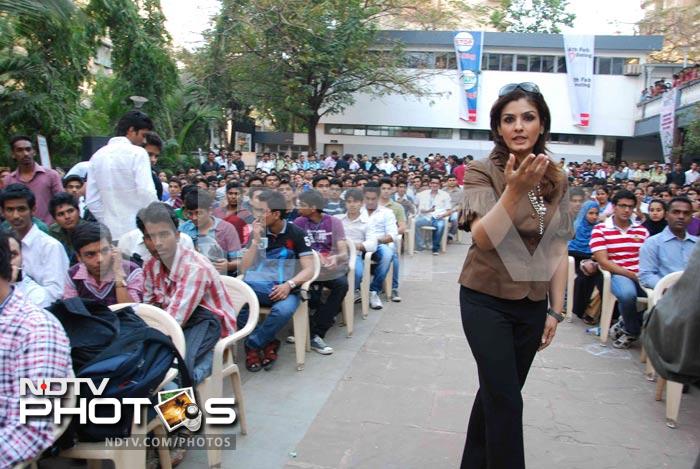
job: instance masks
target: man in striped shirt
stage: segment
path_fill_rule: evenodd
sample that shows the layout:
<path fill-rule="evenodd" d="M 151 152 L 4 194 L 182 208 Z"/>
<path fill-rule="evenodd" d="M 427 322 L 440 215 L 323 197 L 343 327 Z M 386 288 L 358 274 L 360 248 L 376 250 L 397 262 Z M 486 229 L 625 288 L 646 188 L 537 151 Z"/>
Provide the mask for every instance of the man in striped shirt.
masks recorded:
<path fill-rule="evenodd" d="M 646 295 L 639 282 L 639 250 L 649 234 L 645 227 L 632 222 L 631 217 L 636 206 L 636 200 L 632 191 L 620 190 L 612 197 L 613 215 L 604 222 L 595 226 L 591 235 L 590 245 L 593 257 L 599 264 L 601 268 L 611 273 L 611 289 L 618 302 L 621 319 L 610 330 L 610 335 L 614 341 L 613 348 L 628 348 L 640 337 L 642 322 L 642 313 L 637 311 L 637 297 Z"/>
<path fill-rule="evenodd" d="M 137 226 L 143 232 L 145 244 L 152 256 L 144 265 L 144 302 L 160 307 L 170 314 L 183 328 L 196 313 L 199 317 L 212 315 L 218 319 L 220 324 L 221 337 L 225 337 L 235 332 L 236 322 L 234 306 L 218 272 L 207 258 L 192 249 L 185 248 L 178 244 L 180 234 L 177 228 L 177 218 L 172 208 L 161 202 L 154 202 L 139 211 L 137 217 Z M 192 373 L 194 382 L 199 383 L 211 373 L 213 348 L 206 355 L 200 356 L 201 350 L 197 351 L 198 359 L 194 363 Z M 191 344 L 187 344 L 189 357 Z"/>

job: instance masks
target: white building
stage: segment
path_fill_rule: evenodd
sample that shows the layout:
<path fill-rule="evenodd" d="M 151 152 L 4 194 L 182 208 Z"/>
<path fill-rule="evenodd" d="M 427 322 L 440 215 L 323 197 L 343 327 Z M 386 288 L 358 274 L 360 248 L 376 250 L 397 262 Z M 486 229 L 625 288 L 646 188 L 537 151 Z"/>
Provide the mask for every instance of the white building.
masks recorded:
<path fill-rule="evenodd" d="M 435 94 L 427 99 L 396 95 L 374 98 L 364 94 L 357 94 L 355 104 L 347 108 L 342 114 L 325 116 L 317 128 L 318 151 L 327 154 L 334 150 L 342 153 L 380 155 L 384 152 L 404 153 L 424 157 L 431 153 L 484 156 L 491 150 L 489 123 L 489 110 L 502 86 L 509 83 L 534 82 L 539 86 L 550 108 L 552 116 L 552 141 L 549 147 L 555 158 L 563 157 L 570 161 L 627 159 L 631 161 L 661 159 L 661 148 L 657 138 L 635 138 L 635 125 L 640 116 L 637 105 L 645 83 L 642 71 L 648 53 L 661 49 L 663 37 L 659 36 L 596 36 L 595 41 L 595 68 L 593 80 L 593 101 L 590 127 L 575 127 L 570 110 L 562 35 L 485 32 L 482 65 L 478 96 L 477 123 L 471 124 L 459 119 L 459 79 L 453 45 L 454 31 L 384 31 L 382 37 L 403 42 L 412 68 L 420 68 L 427 72 L 426 85 Z M 304 145 L 306 139 L 296 135 L 288 141 L 289 145 Z"/>

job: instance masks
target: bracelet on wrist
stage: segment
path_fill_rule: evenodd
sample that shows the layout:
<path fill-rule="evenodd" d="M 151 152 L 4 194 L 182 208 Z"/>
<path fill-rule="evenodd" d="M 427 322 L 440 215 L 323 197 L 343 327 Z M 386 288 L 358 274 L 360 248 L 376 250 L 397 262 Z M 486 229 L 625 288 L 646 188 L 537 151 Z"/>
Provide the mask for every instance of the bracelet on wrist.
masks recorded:
<path fill-rule="evenodd" d="M 548 315 L 555 318 L 556 319 L 558 323 L 560 323 L 564 320 L 564 316 L 560 313 L 557 312 L 550 308 L 549 308 L 547 312 Z"/>

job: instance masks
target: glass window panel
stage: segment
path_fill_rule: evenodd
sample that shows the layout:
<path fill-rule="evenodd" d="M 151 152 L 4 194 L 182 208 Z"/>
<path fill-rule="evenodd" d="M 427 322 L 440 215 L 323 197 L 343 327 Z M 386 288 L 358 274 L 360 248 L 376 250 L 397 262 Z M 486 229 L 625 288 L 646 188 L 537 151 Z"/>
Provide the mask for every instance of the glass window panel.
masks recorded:
<path fill-rule="evenodd" d="M 557 69 L 557 73 L 565 73 L 567 72 L 566 63 L 565 57 L 561 56 L 560 55 L 557 59 L 558 66 Z"/>
<path fill-rule="evenodd" d="M 442 52 L 440 52 L 435 54 L 435 68 L 438 69 L 444 69 L 448 68 L 448 53 Z"/>
<path fill-rule="evenodd" d="M 488 59 L 489 57 L 488 63 L 487 70 L 499 70 L 500 68 L 500 55 L 498 54 L 488 54 Z"/>
<path fill-rule="evenodd" d="M 611 58 L 602 57 L 598 57 L 598 74 L 602 74 L 607 75 L 611 74 Z"/>
<path fill-rule="evenodd" d="M 458 69 L 457 65 L 456 54 L 454 53 L 448 53 L 448 69 Z"/>
<path fill-rule="evenodd" d="M 612 61 L 611 74 L 616 75 L 621 75 L 623 74 L 624 64 L 624 58 L 613 58 Z"/>
<path fill-rule="evenodd" d="M 553 56 L 542 56 L 542 72 L 550 73 L 554 73 L 556 71 L 555 68 L 555 57 Z"/>
<path fill-rule="evenodd" d="M 517 56 L 516 69 L 518 71 L 527 71 L 528 63 L 528 56 L 520 55 Z"/>
<path fill-rule="evenodd" d="M 537 56 L 533 55 L 534 56 L 529 56 L 529 65 L 528 70 L 531 72 L 540 72 L 541 70 L 541 56 Z"/>
<path fill-rule="evenodd" d="M 514 58 L 513 54 L 505 54 L 501 55 L 501 63 L 500 70 L 505 71 L 512 71 L 513 69 L 513 58 Z"/>

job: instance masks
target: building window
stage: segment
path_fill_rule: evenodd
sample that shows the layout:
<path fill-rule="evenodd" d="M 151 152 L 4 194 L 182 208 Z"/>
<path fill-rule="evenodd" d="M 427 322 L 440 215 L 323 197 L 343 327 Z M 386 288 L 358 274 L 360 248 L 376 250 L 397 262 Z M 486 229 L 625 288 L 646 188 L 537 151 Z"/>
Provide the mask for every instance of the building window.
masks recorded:
<path fill-rule="evenodd" d="M 346 135 L 363 136 L 388 137 L 417 138 L 452 139 L 452 129 L 444 128 L 406 127 L 396 126 L 370 126 L 342 124 L 325 124 L 325 133 L 329 135 Z"/>
<path fill-rule="evenodd" d="M 433 52 L 419 52 L 407 52 L 405 56 L 407 64 L 407 68 L 426 69 L 430 69 L 434 68 L 434 56 Z"/>
<path fill-rule="evenodd" d="M 594 57 L 594 73 L 604 75 L 624 75 L 624 65 L 630 63 L 636 63 L 637 59 L 633 58 L 617 57 Z"/>
<path fill-rule="evenodd" d="M 534 56 L 529 56 L 528 71 L 531 72 L 541 72 L 541 56 L 536 56 L 532 55 Z"/>
<path fill-rule="evenodd" d="M 454 52 L 435 52 L 434 56 L 435 58 L 435 69 L 457 69 L 456 56 Z"/>
<path fill-rule="evenodd" d="M 492 136 L 489 130 L 460 129 L 460 140 L 480 140 L 485 141 L 492 140 Z"/>
<path fill-rule="evenodd" d="M 587 145 L 595 145 L 595 141 L 596 137 L 591 135 L 568 134 L 556 133 L 552 133 L 550 136 L 550 142 L 560 144 Z"/>

